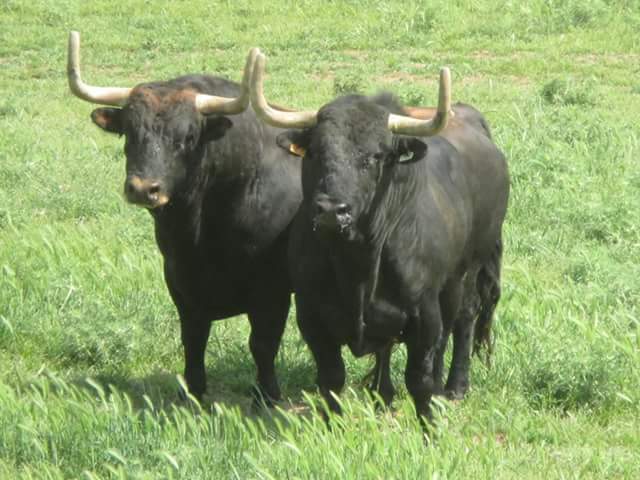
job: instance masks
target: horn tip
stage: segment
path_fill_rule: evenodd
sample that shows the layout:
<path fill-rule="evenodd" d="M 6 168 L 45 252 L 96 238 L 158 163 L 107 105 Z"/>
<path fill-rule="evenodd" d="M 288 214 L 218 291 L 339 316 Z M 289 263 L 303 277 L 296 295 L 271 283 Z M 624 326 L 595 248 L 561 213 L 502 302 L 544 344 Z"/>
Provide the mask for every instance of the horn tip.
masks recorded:
<path fill-rule="evenodd" d="M 68 49 L 69 61 L 73 60 L 73 64 L 77 63 L 76 59 L 79 55 L 80 35 L 78 31 L 71 30 L 69 33 L 68 42 Z"/>
<path fill-rule="evenodd" d="M 259 78 L 261 78 L 264 73 L 266 62 L 266 58 L 264 54 L 259 50 L 256 54 L 254 61 L 253 75 L 253 82 L 257 82 Z"/>

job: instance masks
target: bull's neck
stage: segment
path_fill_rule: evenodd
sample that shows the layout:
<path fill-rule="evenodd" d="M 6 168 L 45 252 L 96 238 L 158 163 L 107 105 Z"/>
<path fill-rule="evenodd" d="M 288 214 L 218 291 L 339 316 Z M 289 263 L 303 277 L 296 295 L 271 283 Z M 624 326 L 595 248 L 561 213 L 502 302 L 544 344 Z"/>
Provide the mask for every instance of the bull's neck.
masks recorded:
<path fill-rule="evenodd" d="M 200 244 L 201 240 L 201 206 L 195 205 L 182 199 L 176 199 L 164 207 L 159 211 L 151 211 L 155 224 L 156 237 L 163 254 L 175 248 L 179 245 L 194 247 Z"/>
<path fill-rule="evenodd" d="M 217 210 L 223 207 L 227 208 L 230 201 L 229 195 L 241 190 L 243 185 L 251 181 L 258 173 L 258 166 L 250 158 L 241 160 L 233 156 L 239 153 L 234 151 L 234 144 L 228 139 L 209 143 L 206 148 L 197 152 L 196 157 L 188 160 L 192 165 L 199 165 L 198 169 L 193 169 L 175 194 L 170 203 L 159 215 L 154 215 L 156 222 L 180 230 L 183 235 L 192 236 L 196 242 L 200 234 L 200 224 L 205 216 L 215 214 L 211 210 Z M 219 204 L 211 199 L 223 195 L 227 200 Z"/>
<path fill-rule="evenodd" d="M 357 224 L 357 233 L 354 241 L 336 245 L 330 253 L 337 282 L 344 304 L 353 320 L 351 337 L 348 343 L 353 353 L 357 356 L 367 352 L 369 348 L 365 339 L 365 311 L 376 302 L 383 258 L 383 251 L 389 236 L 394 233 L 401 223 L 416 221 L 407 217 L 407 204 L 415 184 L 411 177 L 402 177 L 400 182 L 392 176 L 385 182 L 380 184 L 369 209 Z M 415 172 L 400 172 L 404 175 Z"/>
<path fill-rule="evenodd" d="M 195 173 L 185 182 L 185 186 L 177 191 L 167 205 L 160 210 L 151 212 L 155 221 L 157 241 L 163 246 L 168 247 L 179 244 L 194 247 L 200 244 L 202 233 L 202 219 L 205 199 L 210 180 L 210 172 L 203 168 Z"/>
<path fill-rule="evenodd" d="M 333 264 L 336 271 L 351 272 L 347 275 L 338 273 L 338 277 L 342 276 L 348 278 L 349 282 L 338 282 L 344 285 L 350 284 L 351 288 L 364 288 L 364 303 L 375 297 L 384 248 L 390 236 L 394 234 L 398 228 L 409 228 L 416 222 L 415 209 L 411 200 L 413 191 L 417 188 L 415 178 L 416 172 L 406 171 L 399 172 L 402 177 L 396 178 L 394 172 L 380 184 L 368 209 L 356 223 L 356 233 L 353 240 L 344 242 L 339 242 L 330 248 L 330 254 L 333 259 Z"/>
<path fill-rule="evenodd" d="M 394 170 L 385 175 L 379 184 L 369 209 L 363 217 L 360 227 L 368 243 L 381 249 L 390 235 L 394 233 L 400 224 L 415 223 L 415 210 L 412 199 L 418 186 L 417 177 L 424 175 L 415 165 L 398 165 L 393 167 Z"/>

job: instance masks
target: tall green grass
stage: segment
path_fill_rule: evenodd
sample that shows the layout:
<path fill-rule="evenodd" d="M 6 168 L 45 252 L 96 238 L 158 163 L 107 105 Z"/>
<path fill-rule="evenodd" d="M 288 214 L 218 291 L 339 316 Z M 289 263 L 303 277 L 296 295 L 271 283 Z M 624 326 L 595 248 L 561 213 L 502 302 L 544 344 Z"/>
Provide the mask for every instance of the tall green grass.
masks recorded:
<path fill-rule="evenodd" d="M 640 474 L 640 363 L 638 259 L 640 255 L 639 83 L 640 3 L 620 0 L 444 1 L 246 2 L 105 2 L 7 0 L 0 5 L 0 367 L 0 478 L 638 478 Z M 122 85 L 204 71 L 238 79 L 249 47 L 259 46 L 269 55 L 267 93 L 274 102 L 302 108 L 314 108 L 345 92 L 390 89 L 410 104 L 434 104 L 438 66 L 452 67 L 454 100 L 472 103 L 487 115 L 497 143 L 508 156 L 513 190 L 505 230 L 503 297 L 497 310 L 495 355 L 490 369 L 474 361 L 471 393 L 460 403 L 440 403 L 436 440 L 427 449 L 403 383 L 404 348 L 394 352 L 393 379 L 400 392 L 393 411 L 376 412 L 361 382 L 371 363 L 345 355 L 350 380 L 343 400 L 346 413 L 327 429 L 317 411 L 313 361 L 296 330 L 293 310 L 276 364 L 286 400 L 277 412 L 252 413 L 248 393 L 255 371 L 247 348 L 248 324 L 243 317 L 215 324 L 207 352 L 209 391 L 203 406 L 180 402 L 176 394 L 182 363 L 177 317 L 165 288 L 149 215 L 121 199 L 124 170 L 122 139 L 102 133 L 88 119 L 92 107 L 69 94 L 65 79 L 66 37 L 71 28 L 82 32 L 83 73 L 89 83 Z"/>

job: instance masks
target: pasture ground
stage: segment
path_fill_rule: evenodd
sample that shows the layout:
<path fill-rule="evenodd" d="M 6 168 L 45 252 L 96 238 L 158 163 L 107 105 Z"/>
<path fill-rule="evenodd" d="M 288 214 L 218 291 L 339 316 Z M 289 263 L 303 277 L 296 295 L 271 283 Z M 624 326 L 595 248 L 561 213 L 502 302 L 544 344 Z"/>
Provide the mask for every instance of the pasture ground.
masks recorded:
<path fill-rule="evenodd" d="M 628 0 L 512 0 L 289 2 L 257 0 L 167 2 L 50 0 L 3 0 L 0 5 L 0 452 L 0 478 L 640 478 L 640 269 L 640 2 Z M 346 355 L 350 387 L 343 397 L 347 413 L 330 432 L 315 413 L 314 366 L 291 317 L 277 363 L 286 402 L 274 416 L 251 414 L 247 392 L 255 374 L 247 347 L 248 323 L 243 317 L 215 324 L 207 353 L 210 394 L 203 407 L 178 402 L 176 374 L 183 370 L 176 312 L 166 292 L 148 213 L 125 204 L 121 195 L 124 172 L 122 139 L 102 133 L 88 120 L 92 106 L 69 94 L 65 74 L 67 34 L 72 28 L 81 31 L 84 78 L 91 83 L 127 85 L 189 73 L 210 72 L 238 80 L 248 48 L 259 45 L 268 55 L 267 95 L 279 104 L 312 109 L 344 92 L 391 89 L 410 105 L 435 104 L 437 69 L 444 64 L 452 68 L 454 99 L 475 104 L 490 120 L 496 141 L 509 158 L 513 191 L 505 231 L 503 298 L 497 310 L 495 355 L 490 369 L 474 360 L 470 395 L 460 403 L 441 402 L 437 440 L 426 449 L 403 383 L 404 349 L 394 353 L 393 376 L 400 391 L 393 411 L 375 413 L 360 382 L 372 363 Z"/>

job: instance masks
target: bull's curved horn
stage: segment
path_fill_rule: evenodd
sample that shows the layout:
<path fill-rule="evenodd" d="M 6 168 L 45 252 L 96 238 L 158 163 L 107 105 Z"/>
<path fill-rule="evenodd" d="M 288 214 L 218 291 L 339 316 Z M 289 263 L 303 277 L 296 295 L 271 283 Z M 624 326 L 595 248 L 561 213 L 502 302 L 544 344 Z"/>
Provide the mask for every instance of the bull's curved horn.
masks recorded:
<path fill-rule="evenodd" d="M 80 33 L 72 30 L 69 35 L 68 52 L 68 62 L 67 71 L 70 90 L 78 97 L 89 102 L 106 105 L 119 106 L 125 105 L 133 88 L 111 87 L 101 87 L 88 85 L 82 81 L 80 66 Z M 240 96 L 236 98 L 219 97 L 213 95 L 197 94 L 194 99 L 196 108 L 203 114 L 219 113 L 224 114 L 234 114 L 242 112 L 248 107 L 250 100 L 249 90 L 251 77 L 251 72 L 258 49 L 251 49 L 246 62 Z"/>
<path fill-rule="evenodd" d="M 73 94 L 86 101 L 99 104 L 117 106 L 123 106 L 126 102 L 132 89 L 119 87 L 101 87 L 88 85 L 82 81 L 80 67 L 80 34 L 76 31 L 71 31 L 69 35 L 68 48 L 68 58 L 67 71 L 69 87 Z"/>
<path fill-rule="evenodd" d="M 239 97 L 235 98 L 231 98 L 202 94 L 197 94 L 195 98 L 195 103 L 196 107 L 201 113 L 206 114 L 218 113 L 223 114 L 237 114 L 243 112 L 248 106 L 250 102 L 250 85 L 255 59 L 259 52 L 259 48 L 252 48 L 249 52 L 245 65 L 241 86 L 241 92 Z"/>
<path fill-rule="evenodd" d="M 445 128 L 450 118 L 453 114 L 451 110 L 451 83 L 450 72 L 448 68 L 444 67 L 440 70 L 439 93 L 437 112 L 434 118 L 427 120 L 420 120 L 415 118 L 394 114 L 390 114 L 388 120 L 388 127 L 393 133 L 416 136 L 431 136 L 436 134 Z"/>
<path fill-rule="evenodd" d="M 263 90 L 264 72 L 266 60 L 264 54 L 258 51 L 253 69 L 251 84 L 251 102 L 257 116 L 266 123 L 273 126 L 283 128 L 306 128 L 314 126 L 317 122 L 317 111 L 287 111 L 277 110 L 271 107 L 265 99 Z"/>

